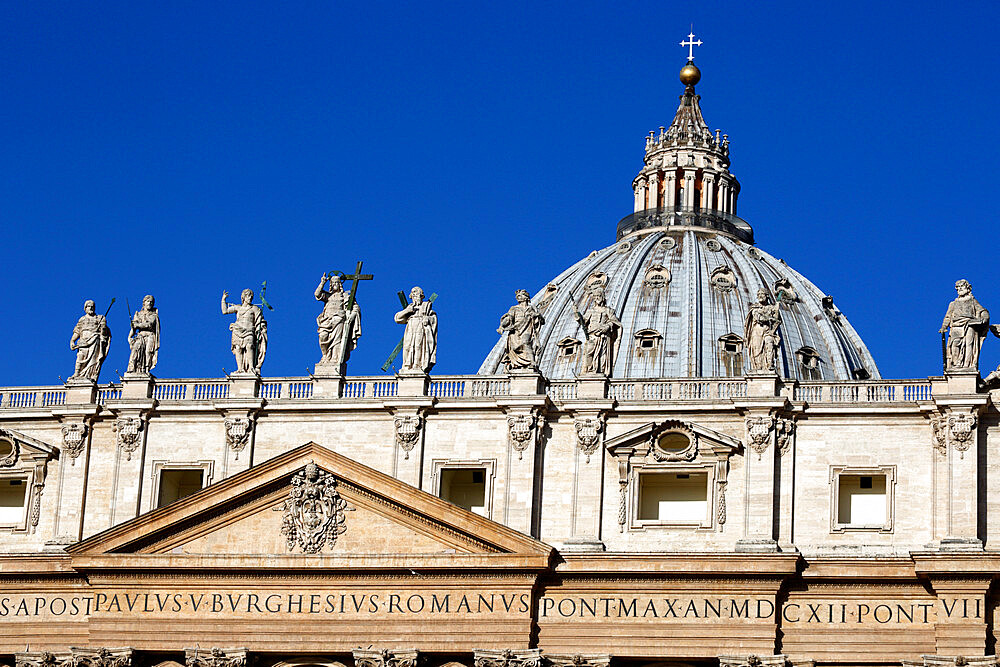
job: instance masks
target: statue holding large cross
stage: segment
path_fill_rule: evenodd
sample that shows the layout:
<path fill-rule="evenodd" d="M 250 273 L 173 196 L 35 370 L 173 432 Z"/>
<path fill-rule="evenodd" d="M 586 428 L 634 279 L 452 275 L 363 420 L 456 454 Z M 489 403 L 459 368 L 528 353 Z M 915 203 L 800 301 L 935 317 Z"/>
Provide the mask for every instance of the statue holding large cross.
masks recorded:
<path fill-rule="evenodd" d="M 317 329 L 322 356 L 315 369 L 315 374 L 343 375 L 351 351 L 356 348 L 358 340 L 361 335 L 361 317 L 360 308 L 356 301 L 357 288 L 361 280 L 371 280 L 374 276 L 361 273 L 362 262 L 358 262 L 355 274 L 347 275 L 334 272 L 324 274 L 314 293 L 316 299 L 324 303 L 323 310 L 317 318 Z M 345 292 L 342 283 L 343 279 L 353 281 L 351 293 Z"/>

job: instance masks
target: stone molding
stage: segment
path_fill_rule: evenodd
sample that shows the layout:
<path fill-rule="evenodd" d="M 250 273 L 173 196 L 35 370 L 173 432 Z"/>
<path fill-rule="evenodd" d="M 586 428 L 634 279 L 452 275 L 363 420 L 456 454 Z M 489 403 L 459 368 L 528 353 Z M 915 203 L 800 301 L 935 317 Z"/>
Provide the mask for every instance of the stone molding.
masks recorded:
<path fill-rule="evenodd" d="M 247 667 L 250 662 L 248 648 L 231 648 L 225 649 L 213 647 L 209 649 L 191 648 L 185 649 L 185 667 Z"/>
<path fill-rule="evenodd" d="M 419 660 L 419 651 L 415 649 L 365 649 L 359 648 L 352 651 L 355 667 L 417 667 Z"/>
<path fill-rule="evenodd" d="M 85 648 L 71 647 L 68 651 L 54 652 L 44 651 L 15 653 L 15 661 L 16 667 L 131 667 L 134 649 L 128 647 L 118 648 Z"/>
<path fill-rule="evenodd" d="M 542 667 L 541 649 L 501 650 L 493 650 L 475 649 L 474 654 L 474 667 Z"/>

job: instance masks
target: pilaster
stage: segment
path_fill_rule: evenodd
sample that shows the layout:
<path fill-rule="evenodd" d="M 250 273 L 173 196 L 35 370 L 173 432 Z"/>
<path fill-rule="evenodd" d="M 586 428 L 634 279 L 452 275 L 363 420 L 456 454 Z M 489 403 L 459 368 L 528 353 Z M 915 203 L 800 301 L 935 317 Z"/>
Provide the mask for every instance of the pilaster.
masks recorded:
<path fill-rule="evenodd" d="M 149 419 L 149 413 L 153 407 L 153 401 L 123 401 L 112 409 L 116 417 L 112 425 L 112 429 L 115 435 L 115 464 L 112 485 L 112 505 L 110 509 L 110 527 L 139 515 L 142 491 L 144 466 Z"/>
<path fill-rule="evenodd" d="M 54 541 L 58 543 L 71 543 L 83 539 L 83 520 L 86 504 L 91 439 L 93 418 L 98 412 L 98 406 L 85 407 L 67 408 L 53 414 L 60 420 L 62 437 L 60 456 L 57 509 L 53 529 Z"/>
<path fill-rule="evenodd" d="M 594 401 L 566 406 L 573 418 L 573 429 L 576 442 L 573 459 L 573 485 L 571 527 L 571 536 L 564 542 L 563 551 L 603 551 L 605 546 L 602 540 L 602 512 L 604 484 L 604 444 L 606 432 L 606 417 L 613 405 L 613 401 Z"/>
<path fill-rule="evenodd" d="M 396 398 L 392 404 L 387 406 L 392 416 L 394 432 L 393 476 L 400 480 L 417 488 L 423 488 L 423 469 L 427 411 L 434 403 L 434 398 L 406 398 L 401 396 Z"/>
<path fill-rule="evenodd" d="M 736 403 L 737 407 L 743 409 L 745 421 L 744 456 L 744 534 L 737 544 L 737 551 L 754 552 L 773 552 L 778 550 L 776 516 L 776 495 L 780 493 L 780 461 L 776 436 L 785 423 L 776 413 L 787 406 L 784 397 L 777 397 L 778 381 L 776 376 L 749 376 L 748 381 L 748 398 Z"/>
<path fill-rule="evenodd" d="M 543 396 L 518 398 L 512 396 L 502 402 L 498 401 L 499 406 L 507 416 L 507 447 L 504 473 L 502 523 L 526 534 L 534 534 L 535 507 L 541 494 L 536 484 L 540 462 L 541 439 L 547 424 L 543 411 L 547 399 Z M 531 489 L 531 495 L 526 497 L 523 493 L 515 495 L 515 489 Z"/>

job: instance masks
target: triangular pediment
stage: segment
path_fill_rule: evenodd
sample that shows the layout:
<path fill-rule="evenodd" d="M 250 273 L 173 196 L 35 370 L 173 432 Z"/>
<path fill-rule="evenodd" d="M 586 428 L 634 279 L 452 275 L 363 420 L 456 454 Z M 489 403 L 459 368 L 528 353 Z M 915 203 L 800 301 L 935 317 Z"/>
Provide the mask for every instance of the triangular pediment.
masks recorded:
<path fill-rule="evenodd" d="M 181 500 L 104 531 L 66 549 L 74 555 L 95 557 L 122 554 L 215 560 L 238 557 L 245 562 L 277 559 L 306 566 L 317 563 L 329 566 L 357 564 L 360 558 L 371 564 L 445 558 L 529 556 L 544 567 L 552 553 L 552 548 L 530 537 L 454 505 L 312 442 L 208 487 Z"/>
<path fill-rule="evenodd" d="M 696 455 L 707 455 L 717 457 L 727 457 L 741 449 L 742 443 L 735 438 L 693 422 L 674 419 L 653 422 L 648 422 L 626 432 L 609 438 L 604 445 L 612 455 L 619 456 L 641 455 L 654 449 L 658 439 L 665 434 L 675 432 L 685 436 L 690 440 L 689 457 L 692 458 Z"/>

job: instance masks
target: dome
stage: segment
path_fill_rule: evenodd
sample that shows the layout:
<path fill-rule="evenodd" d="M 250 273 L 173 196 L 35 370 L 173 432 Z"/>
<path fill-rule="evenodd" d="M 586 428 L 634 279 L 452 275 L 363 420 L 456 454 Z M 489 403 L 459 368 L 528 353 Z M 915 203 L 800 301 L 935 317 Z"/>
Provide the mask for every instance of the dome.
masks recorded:
<path fill-rule="evenodd" d="M 581 373 L 584 333 L 576 312 L 586 313 L 596 292 L 601 292 L 623 326 L 613 358 L 612 377 L 641 379 L 743 376 L 749 370 L 743 325 L 760 289 L 765 291 L 781 312 L 780 341 L 776 370 L 782 377 L 803 380 L 851 380 L 880 378 L 877 367 L 860 337 L 826 294 L 782 261 L 754 247 L 753 227 L 736 215 L 740 185 L 730 170 L 730 138 L 719 130 L 711 131 L 704 119 L 695 86 L 698 81 L 690 58 L 681 75 L 686 86 L 671 124 L 646 136 L 644 165 L 633 181 L 634 212 L 618 223 L 616 244 L 594 252 L 564 271 L 531 299 L 545 319 L 538 337 L 541 373 L 551 379 L 572 379 Z M 506 333 L 482 362 L 481 375 L 506 372 Z"/>
<path fill-rule="evenodd" d="M 546 318 L 539 335 L 542 375 L 551 379 L 572 379 L 580 373 L 583 332 L 574 315 L 574 302 L 581 313 L 590 305 L 589 286 L 603 282 L 605 298 L 622 323 L 622 334 L 611 377 L 640 378 L 721 377 L 744 374 L 748 366 L 743 343 L 745 319 L 761 288 L 778 304 L 782 318 L 778 371 L 783 377 L 804 380 L 839 380 L 880 378 L 875 362 L 858 334 L 825 293 L 784 262 L 729 233 L 681 219 L 685 224 L 638 231 L 624 236 L 615 244 L 594 252 L 565 270 L 532 298 L 532 303 Z M 503 373 L 506 342 L 502 336 L 480 367 L 480 374 Z"/>

